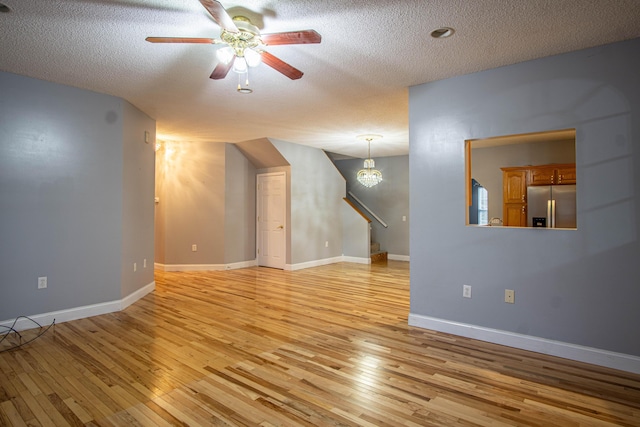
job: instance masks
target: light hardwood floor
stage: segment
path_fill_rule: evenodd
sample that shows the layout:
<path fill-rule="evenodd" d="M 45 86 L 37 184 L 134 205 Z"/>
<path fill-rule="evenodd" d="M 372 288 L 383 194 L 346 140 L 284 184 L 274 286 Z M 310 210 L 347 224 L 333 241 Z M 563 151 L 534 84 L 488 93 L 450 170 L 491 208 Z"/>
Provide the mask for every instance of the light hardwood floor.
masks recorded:
<path fill-rule="evenodd" d="M 291 272 L 260 268 L 215 272 L 156 272 L 157 290 L 121 312 L 58 324 L 37 340 L 17 350 L 0 353 L 0 425 L 84 426 L 206 426 L 210 425 L 311 426 L 640 426 L 640 376 L 407 326 L 409 307 L 409 263 L 391 261 L 379 265 L 337 264 Z"/>

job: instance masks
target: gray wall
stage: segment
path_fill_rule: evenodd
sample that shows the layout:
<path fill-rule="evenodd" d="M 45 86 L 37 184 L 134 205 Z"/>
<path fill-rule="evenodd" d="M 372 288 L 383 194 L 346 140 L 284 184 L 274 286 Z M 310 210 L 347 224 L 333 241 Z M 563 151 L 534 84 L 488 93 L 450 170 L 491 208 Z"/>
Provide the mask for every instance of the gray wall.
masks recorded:
<path fill-rule="evenodd" d="M 351 191 L 388 225 L 388 229 L 372 218 L 372 240 L 381 243 L 381 250 L 386 251 L 391 255 L 409 256 L 410 249 L 409 240 L 410 221 L 409 210 L 409 156 L 378 157 L 374 156 L 375 166 L 383 173 L 383 181 L 374 187 L 368 188 L 361 185 L 356 179 L 357 171 L 363 168 L 363 159 L 345 160 L 339 160 L 335 161 L 336 166 L 346 180 L 347 186 L 347 191 Z M 406 217 L 406 221 L 402 221 L 402 216 Z"/>
<path fill-rule="evenodd" d="M 153 188 L 152 162 L 142 152 L 134 155 L 144 160 L 140 168 L 152 174 L 143 177 L 139 187 L 131 187 L 123 194 L 125 183 L 133 184 L 135 164 L 124 161 L 124 154 L 131 151 L 123 147 L 131 129 L 147 129 L 152 132 L 155 124 L 121 99 L 79 89 L 0 72 L 0 224 L 0 320 L 119 300 L 128 292 L 153 281 L 141 273 L 136 277 L 122 277 L 122 263 L 154 256 L 152 250 L 144 243 L 123 254 L 123 244 L 150 238 L 145 226 L 131 228 L 127 236 L 123 236 L 123 224 L 153 224 L 153 216 L 142 215 L 126 219 L 132 198 L 147 199 L 154 196 L 147 193 L 150 182 Z M 38 276 L 48 276 L 48 289 L 37 290 Z"/>
<path fill-rule="evenodd" d="M 366 259 L 370 259 L 370 223 L 358 212 L 350 205 L 345 201 L 342 206 L 342 223 L 343 243 L 342 247 L 343 255 L 347 257 L 352 257 Z"/>
<path fill-rule="evenodd" d="M 508 331 L 632 355 L 640 356 L 640 341 L 638 337 L 640 286 L 640 247 L 638 241 L 640 196 L 638 186 L 640 182 L 640 39 L 560 55 L 422 85 L 410 88 L 410 121 L 411 211 L 413 219 L 411 233 L 411 314 Z M 465 226 L 464 140 L 469 139 L 576 127 L 578 193 L 577 204 L 579 218 L 577 230 L 544 230 Z M 502 302 L 506 288 L 515 290 L 515 305 Z M 473 299 L 462 299 L 462 284 L 473 285 Z"/>
<path fill-rule="evenodd" d="M 289 223 L 290 241 L 288 246 L 287 263 L 291 265 L 342 256 L 342 206 L 345 193 L 345 181 L 331 161 L 322 150 L 278 140 L 270 140 L 290 164 L 290 189 L 289 194 L 291 219 Z M 328 240 L 328 247 L 324 246 Z"/>
<path fill-rule="evenodd" d="M 121 292 L 123 297 L 154 281 L 154 180 L 155 158 L 155 121 L 127 102 L 123 102 L 123 121 L 122 156 L 123 160 L 122 181 L 122 223 Z M 145 139 L 145 132 L 148 132 L 148 139 Z M 137 268 L 134 272 L 134 262 Z"/>
<path fill-rule="evenodd" d="M 527 143 L 472 149 L 472 177 L 487 189 L 489 204 L 488 218 L 503 218 L 503 177 L 501 167 L 551 164 L 552 163 L 575 163 L 575 144 L 573 140 L 559 141 Z"/>
<path fill-rule="evenodd" d="M 164 141 L 161 148 L 156 154 L 158 168 L 156 172 L 156 195 L 160 199 L 155 209 L 156 221 L 156 262 L 169 266 L 220 266 L 226 264 L 255 260 L 255 181 L 256 169 L 233 144 L 210 142 L 170 142 Z M 197 251 L 191 251 L 195 243 Z"/>
<path fill-rule="evenodd" d="M 160 201 L 156 208 L 156 212 L 161 211 L 163 229 L 155 232 L 163 240 L 164 258 L 161 263 L 169 265 L 209 265 L 224 264 L 225 260 L 225 143 L 205 142 L 164 142 L 163 147 L 155 154 L 163 159 L 157 162 L 163 167 L 162 186 L 156 189 Z M 197 247 L 197 251 L 191 251 L 194 243 Z"/>
<path fill-rule="evenodd" d="M 165 160 L 165 151 L 167 143 L 161 140 L 156 140 L 157 144 L 155 160 L 155 183 L 154 200 L 159 200 L 154 205 L 154 263 L 165 264 L 165 205 L 163 196 L 165 193 L 165 182 L 166 174 L 165 172 L 167 163 Z"/>
<path fill-rule="evenodd" d="M 234 144 L 226 144 L 225 151 L 225 240 L 224 244 L 225 256 L 225 263 L 232 263 L 256 259 L 256 169 Z"/>

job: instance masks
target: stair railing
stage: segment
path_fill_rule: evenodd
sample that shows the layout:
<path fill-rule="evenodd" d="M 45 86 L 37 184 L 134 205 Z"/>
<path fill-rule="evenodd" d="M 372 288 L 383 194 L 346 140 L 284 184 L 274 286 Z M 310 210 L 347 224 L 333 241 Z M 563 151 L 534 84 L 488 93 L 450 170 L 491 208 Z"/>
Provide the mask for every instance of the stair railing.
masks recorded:
<path fill-rule="evenodd" d="M 388 228 L 388 225 L 379 217 L 368 207 L 350 191 L 347 193 L 357 202 L 374 218 L 380 223 L 383 227 Z"/>

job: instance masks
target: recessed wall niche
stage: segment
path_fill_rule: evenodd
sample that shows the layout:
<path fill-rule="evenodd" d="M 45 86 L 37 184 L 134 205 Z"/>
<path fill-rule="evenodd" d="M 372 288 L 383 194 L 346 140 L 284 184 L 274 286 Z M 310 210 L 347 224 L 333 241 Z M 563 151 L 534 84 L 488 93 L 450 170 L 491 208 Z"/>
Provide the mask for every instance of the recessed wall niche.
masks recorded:
<path fill-rule="evenodd" d="M 576 129 L 565 129 L 522 134 L 508 135 L 465 140 L 466 224 L 472 226 L 533 227 L 539 228 L 575 229 L 577 225 L 575 190 L 577 185 L 575 162 L 576 154 Z"/>

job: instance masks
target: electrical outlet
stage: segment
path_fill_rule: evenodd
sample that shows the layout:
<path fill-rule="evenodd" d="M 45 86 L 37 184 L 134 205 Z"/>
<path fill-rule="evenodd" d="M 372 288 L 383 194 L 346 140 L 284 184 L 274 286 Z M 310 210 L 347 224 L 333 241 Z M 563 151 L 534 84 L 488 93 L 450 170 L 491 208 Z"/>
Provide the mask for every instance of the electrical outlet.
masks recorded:
<path fill-rule="evenodd" d="M 508 303 L 512 303 L 512 305 L 515 301 L 515 294 L 514 290 L 505 289 L 505 302 Z"/>
<path fill-rule="evenodd" d="M 38 289 L 42 289 L 47 288 L 48 284 L 47 283 L 47 277 L 45 276 L 43 277 L 38 277 Z"/>
<path fill-rule="evenodd" d="M 143 262 L 143 268 L 146 268 L 147 266 L 147 259 L 144 259 Z"/>
<path fill-rule="evenodd" d="M 195 252 L 197 251 L 197 246 L 198 245 L 194 244 L 192 246 L 192 251 Z"/>
<path fill-rule="evenodd" d="M 463 297 L 467 298 L 471 298 L 471 285 L 463 285 Z"/>
<path fill-rule="evenodd" d="M 136 272 L 137 270 L 137 263 L 133 263 L 133 271 Z"/>
<path fill-rule="evenodd" d="M 329 246 L 329 242 L 327 241 L 325 241 L 325 247 L 328 247 Z"/>

